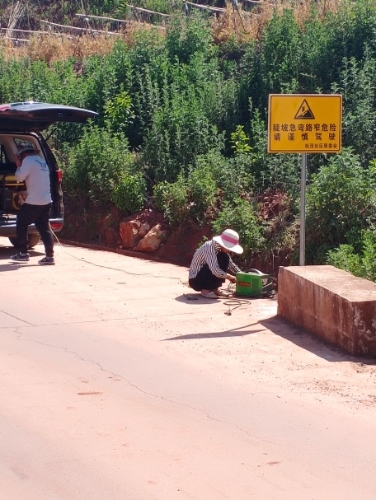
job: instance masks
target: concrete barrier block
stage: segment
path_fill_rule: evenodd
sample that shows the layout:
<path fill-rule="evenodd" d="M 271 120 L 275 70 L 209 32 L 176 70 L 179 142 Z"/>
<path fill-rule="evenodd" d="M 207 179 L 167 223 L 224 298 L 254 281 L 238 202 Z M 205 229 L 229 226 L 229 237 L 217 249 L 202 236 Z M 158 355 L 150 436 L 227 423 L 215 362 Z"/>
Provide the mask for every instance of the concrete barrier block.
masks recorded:
<path fill-rule="evenodd" d="M 349 273 L 328 265 L 320 266 L 297 266 L 283 267 L 279 268 L 278 289 L 278 315 L 286 319 L 292 323 L 309 331 L 322 339 L 354 356 L 367 356 L 376 357 L 376 283 L 356 277 Z"/>

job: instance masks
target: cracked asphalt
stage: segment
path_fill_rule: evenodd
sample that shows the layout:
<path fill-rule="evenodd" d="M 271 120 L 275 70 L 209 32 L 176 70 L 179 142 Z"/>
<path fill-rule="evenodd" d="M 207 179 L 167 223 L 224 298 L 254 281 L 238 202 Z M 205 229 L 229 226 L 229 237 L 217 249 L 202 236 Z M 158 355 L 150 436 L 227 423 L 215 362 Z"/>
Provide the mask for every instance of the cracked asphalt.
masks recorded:
<path fill-rule="evenodd" d="M 1 288 L 0 325 L 0 500 L 194 500 L 360 500 L 376 498 L 374 467 L 376 462 L 376 360 L 351 358 L 277 317 L 277 298 L 235 301 L 203 299 L 187 287 L 187 268 L 109 252 L 66 245 L 56 245 L 56 266 L 37 266 L 43 249 L 39 244 L 31 254 L 30 263 L 13 263 L 8 259 L 13 250 L 5 238 L 0 238 L 0 278 Z"/>

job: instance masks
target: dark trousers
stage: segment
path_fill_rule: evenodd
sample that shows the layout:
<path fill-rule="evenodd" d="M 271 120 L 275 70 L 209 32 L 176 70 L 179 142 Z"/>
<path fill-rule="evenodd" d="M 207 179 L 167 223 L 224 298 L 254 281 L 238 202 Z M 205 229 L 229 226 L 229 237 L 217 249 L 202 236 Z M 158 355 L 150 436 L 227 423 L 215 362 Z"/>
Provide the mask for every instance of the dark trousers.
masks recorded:
<path fill-rule="evenodd" d="M 17 222 L 16 226 L 17 232 L 18 245 L 22 253 L 28 253 L 28 245 L 27 230 L 29 225 L 33 223 L 40 234 L 42 240 L 45 248 L 46 257 L 54 257 L 54 242 L 52 233 L 49 222 L 51 203 L 46 205 L 33 205 L 24 203 L 21 207 L 17 215 Z"/>
<path fill-rule="evenodd" d="M 216 277 L 211 271 L 208 265 L 204 263 L 204 266 L 200 270 L 195 278 L 189 280 L 189 284 L 195 291 L 208 290 L 214 290 L 222 286 L 226 279 Z M 223 271 L 227 272 L 228 267 L 229 263 L 229 255 L 223 252 L 219 252 L 217 255 L 218 265 Z"/>

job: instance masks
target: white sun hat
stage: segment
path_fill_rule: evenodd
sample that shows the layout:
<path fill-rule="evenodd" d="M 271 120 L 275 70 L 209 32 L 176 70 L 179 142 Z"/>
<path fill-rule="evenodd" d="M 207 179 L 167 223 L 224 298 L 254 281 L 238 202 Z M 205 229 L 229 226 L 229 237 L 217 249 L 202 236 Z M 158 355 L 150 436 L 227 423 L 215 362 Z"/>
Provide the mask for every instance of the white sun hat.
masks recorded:
<path fill-rule="evenodd" d="M 243 254 L 243 248 L 239 244 L 239 234 L 235 231 L 230 229 L 226 229 L 220 236 L 213 236 L 213 240 L 223 247 L 230 251 L 234 252 L 238 254 Z"/>

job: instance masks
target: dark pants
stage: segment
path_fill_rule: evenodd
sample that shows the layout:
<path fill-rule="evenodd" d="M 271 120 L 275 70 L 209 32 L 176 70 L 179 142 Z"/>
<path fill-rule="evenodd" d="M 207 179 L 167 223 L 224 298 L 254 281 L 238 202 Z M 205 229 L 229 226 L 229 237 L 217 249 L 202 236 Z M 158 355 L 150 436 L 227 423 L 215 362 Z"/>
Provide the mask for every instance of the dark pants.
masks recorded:
<path fill-rule="evenodd" d="M 53 235 L 50 227 L 49 220 L 50 210 L 51 204 L 43 205 L 33 205 L 24 203 L 19 210 L 17 217 L 17 233 L 18 245 L 22 253 L 28 253 L 28 245 L 27 230 L 29 225 L 33 223 L 40 234 L 42 240 L 45 248 L 46 257 L 54 257 L 54 244 Z"/>
<path fill-rule="evenodd" d="M 208 265 L 204 263 L 204 265 L 200 270 L 195 278 L 189 280 L 189 284 L 195 291 L 208 290 L 214 290 L 221 287 L 225 280 L 225 279 L 216 277 L 211 271 Z M 228 268 L 229 262 L 229 255 L 223 252 L 219 252 L 217 255 L 218 264 L 221 269 L 226 272 Z"/>

